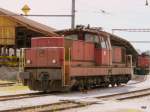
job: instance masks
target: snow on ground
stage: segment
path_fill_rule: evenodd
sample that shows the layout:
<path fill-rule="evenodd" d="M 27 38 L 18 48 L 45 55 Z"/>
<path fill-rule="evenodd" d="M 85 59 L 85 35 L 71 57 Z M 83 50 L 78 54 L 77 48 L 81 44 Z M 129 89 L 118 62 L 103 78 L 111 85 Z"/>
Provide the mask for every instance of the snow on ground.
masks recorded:
<path fill-rule="evenodd" d="M 87 107 L 73 109 L 62 111 L 63 112 L 150 112 L 150 96 L 148 96 L 141 98 L 137 99 L 133 99 L 124 101 L 120 101 L 112 100 L 106 101 L 102 101 L 96 102 L 98 103 L 90 106 L 85 106 Z"/>
<path fill-rule="evenodd" d="M 99 104 L 95 104 L 95 105 L 88 106 L 81 108 L 72 109 L 63 111 L 61 112 L 150 112 L 150 101 L 146 100 L 147 101 L 140 101 L 140 104 L 138 100 L 136 101 L 121 102 L 113 101 L 99 102 Z"/>
<path fill-rule="evenodd" d="M 21 107 L 25 107 L 37 105 L 46 104 L 59 102 L 59 97 L 57 97 L 52 95 L 50 96 L 41 97 L 35 98 L 31 98 L 18 100 L 8 101 L 4 101 L 0 102 L 0 110 L 5 110 L 15 108 Z"/>
<path fill-rule="evenodd" d="M 132 100 L 122 101 L 120 102 L 115 100 L 107 101 L 100 100 L 98 101 L 97 99 L 91 98 L 92 99 L 88 98 L 85 98 L 85 100 L 82 99 L 81 101 L 86 101 L 90 100 L 89 102 L 95 101 L 97 104 L 89 106 L 83 107 L 84 108 L 73 109 L 62 111 L 65 112 L 150 112 L 150 96 L 148 97 L 146 97 L 138 99 Z M 117 92 L 115 91 L 119 90 L 119 92 L 122 92 L 134 90 L 145 88 L 146 88 L 150 87 L 150 76 L 148 76 L 145 78 L 144 76 L 140 76 L 139 81 L 131 81 L 130 80 L 129 85 L 128 85 L 119 89 L 118 88 L 116 89 L 112 89 L 111 87 L 111 89 L 106 91 L 105 89 L 104 92 L 105 93 L 109 92 L 108 91 L 112 93 Z M 144 83 L 142 80 L 140 79 L 144 79 Z"/>
<path fill-rule="evenodd" d="M 92 97 L 108 95 L 113 94 L 125 92 L 137 90 L 145 88 L 150 88 L 150 76 L 148 76 L 146 80 L 145 79 L 142 75 L 141 78 L 141 79 L 137 81 L 130 81 L 128 85 L 121 87 L 114 88 L 98 89 L 92 90 L 87 92 L 89 93 L 85 94 L 79 92 L 61 93 L 53 93 L 48 96 L 44 96 L 36 98 L 20 99 L 21 100 L 6 101 L 0 102 L 0 110 L 4 110 L 12 108 L 23 107 L 30 106 L 34 105 L 47 104 L 58 102 L 61 100 L 74 100 L 78 101 L 80 100 L 89 102 L 94 101 L 95 101 L 101 104 L 98 104 L 86 107 L 81 111 L 86 112 L 105 112 L 105 110 L 103 111 L 99 111 L 102 109 L 109 109 L 112 110 L 111 108 L 108 108 L 111 103 L 112 106 L 114 111 L 114 109 L 122 108 L 120 107 L 127 107 L 124 105 L 128 105 L 130 109 L 130 106 L 130 102 L 122 103 L 111 101 L 100 101 L 102 100 L 96 101 L 98 100 Z M 135 103 L 135 104 L 131 102 L 131 103 L 134 106 L 131 106 L 132 107 L 136 106 L 135 107 L 137 110 L 137 106 L 139 108 L 143 105 L 150 104 L 150 102 L 140 102 Z M 88 108 L 92 109 L 92 111 L 88 111 Z M 130 112 L 139 112 L 137 111 L 127 111 Z M 108 111 L 106 110 L 106 112 L 110 112 L 112 111 Z M 140 80 L 143 79 L 146 81 L 144 81 Z M 75 111 L 73 112 L 77 112 L 79 111 Z M 98 111 L 95 111 L 97 110 L 98 108 Z M 124 111 L 119 111 L 122 112 Z M 96 110 L 94 110 L 95 108 Z M 79 112 L 81 112 L 80 110 Z M 142 110 L 141 112 L 143 112 Z"/>

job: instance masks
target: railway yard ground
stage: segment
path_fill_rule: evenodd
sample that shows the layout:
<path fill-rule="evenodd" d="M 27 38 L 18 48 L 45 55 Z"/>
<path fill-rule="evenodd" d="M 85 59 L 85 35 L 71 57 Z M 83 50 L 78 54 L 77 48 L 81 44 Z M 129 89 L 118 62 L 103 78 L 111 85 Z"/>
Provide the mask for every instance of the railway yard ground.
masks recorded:
<path fill-rule="evenodd" d="M 23 86 L 20 84 L 16 83 L 12 85 L 6 86 L 1 86 L 0 89 L 0 112 L 31 112 L 35 111 L 44 112 L 60 112 L 58 111 L 65 112 L 150 112 L 150 89 L 149 91 L 150 85 L 150 76 L 140 76 L 136 77 L 127 84 L 119 87 L 109 88 L 102 88 L 90 90 L 86 92 L 77 92 L 61 93 L 55 92 L 47 94 L 37 92 L 28 90 L 28 87 Z M 0 81 L 0 84 L 4 84 L 11 83 L 13 82 L 10 82 Z M 139 94 L 137 94 L 131 91 L 139 91 Z M 129 93 L 126 96 L 125 93 Z M 141 90 L 144 89 L 146 90 Z"/>

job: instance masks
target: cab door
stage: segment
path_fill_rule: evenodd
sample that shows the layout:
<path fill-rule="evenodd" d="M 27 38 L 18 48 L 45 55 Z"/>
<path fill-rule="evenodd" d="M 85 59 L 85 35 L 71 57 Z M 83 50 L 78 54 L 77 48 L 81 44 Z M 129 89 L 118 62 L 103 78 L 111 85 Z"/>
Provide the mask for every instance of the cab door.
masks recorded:
<path fill-rule="evenodd" d="M 98 48 L 95 48 L 95 54 L 96 64 L 99 65 L 109 66 L 111 63 L 112 58 L 111 51 L 111 46 L 109 40 L 109 38 L 107 37 L 100 37 L 100 43 L 98 44 L 100 44 Z"/>

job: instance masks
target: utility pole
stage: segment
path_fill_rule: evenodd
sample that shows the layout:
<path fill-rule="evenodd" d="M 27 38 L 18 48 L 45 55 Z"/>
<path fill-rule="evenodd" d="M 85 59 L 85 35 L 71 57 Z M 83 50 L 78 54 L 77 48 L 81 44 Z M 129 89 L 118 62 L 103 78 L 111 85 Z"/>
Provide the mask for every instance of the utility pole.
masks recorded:
<path fill-rule="evenodd" d="M 148 0 L 146 0 L 146 1 L 145 5 L 148 6 Z"/>
<path fill-rule="evenodd" d="M 72 0 L 72 12 L 71 17 L 72 15 L 71 20 L 71 28 L 74 29 L 75 27 L 75 0 Z"/>

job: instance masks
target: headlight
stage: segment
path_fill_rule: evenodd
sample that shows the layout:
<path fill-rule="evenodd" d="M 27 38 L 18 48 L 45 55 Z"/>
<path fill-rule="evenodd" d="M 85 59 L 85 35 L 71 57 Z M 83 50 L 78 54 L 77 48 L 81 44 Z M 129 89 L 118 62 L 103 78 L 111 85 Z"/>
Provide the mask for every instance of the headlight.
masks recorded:
<path fill-rule="evenodd" d="M 56 62 L 55 58 L 54 60 L 53 58 L 52 63 L 55 64 Z"/>
<path fill-rule="evenodd" d="M 26 62 L 27 64 L 31 64 L 31 60 L 28 59 Z"/>

